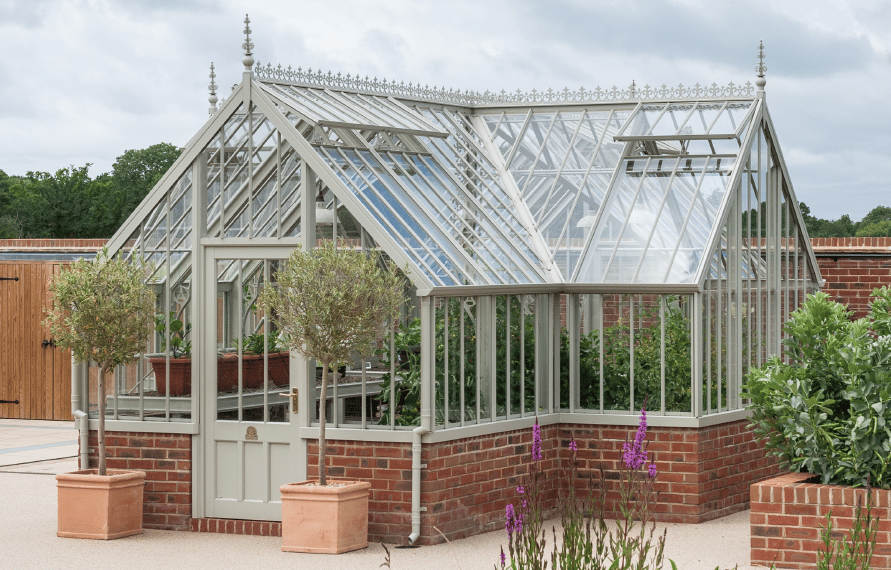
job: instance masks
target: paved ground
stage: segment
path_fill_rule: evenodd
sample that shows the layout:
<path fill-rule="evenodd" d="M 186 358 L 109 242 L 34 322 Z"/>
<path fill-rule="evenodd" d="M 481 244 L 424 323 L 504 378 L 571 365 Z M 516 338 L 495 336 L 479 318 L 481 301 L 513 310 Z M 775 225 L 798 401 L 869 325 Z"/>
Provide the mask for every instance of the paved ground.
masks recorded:
<path fill-rule="evenodd" d="M 0 468 L 8 466 L 69 457 L 76 457 L 78 450 L 77 432 L 72 421 L 54 421 L 16 420 L 0 418 Z"/>
<path fill-rule="evenodd" d="M 279 538 L 147 530 L 143 535 L 108 542 L 56 538 L 56 495 L 54 474 L 78 469 L 76 433 L 71 422 L 28 422 L 0 419 L 0 569 L 80 569 L 111 570 L 168 567 L 194 570 L 245 567 L 275 569 L 325 570 L 356 569 L 376 570 L 384 561 L 384 549 L 377 543 L 365 550 L 336 556 L 281 553 Z M 715 566 L 749 568 L 749 535 L 748 510 L 725 518 L 698 525 L 667 524 L 659 526 L 657 532 L 667 529 L 666 558 L 674 559 L 680 570 L 713 570 Z M 391 548 L 390 569 L 461 570 L 492 569 L 506 536 L 503 532 L 494 532 L 442 545 L 413 548 Z"/>

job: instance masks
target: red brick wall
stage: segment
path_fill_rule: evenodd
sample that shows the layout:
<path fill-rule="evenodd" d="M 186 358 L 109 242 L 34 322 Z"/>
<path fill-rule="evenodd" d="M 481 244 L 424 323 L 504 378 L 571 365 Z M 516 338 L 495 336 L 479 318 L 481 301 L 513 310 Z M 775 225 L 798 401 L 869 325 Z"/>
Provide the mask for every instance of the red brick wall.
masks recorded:
<path fill-rule="evenodd" d="M 656 510 L 660 522 L 700 523 L 749 508 L 750 484 L 776 475 L 781 470 L 746 429 L 747 420 L 705 428 L 648 428 L 649 449 L 660 472 L 656 483 L 661 496 Z M 436 528 L 451 540 L 503 528 L 506 504 L 517 501 L 516 488 L 528 471 L 531 451 L 531 428 L 423 446 L 422 461 L 428 465 L 422 472 L 422 526 L 420 544 L 435 544 L 443 541 Z M 369 505 L 369 541 L 404 543 L 411 530 L 411 445 L 405 444 L 329 441 L 326 453 L 330 476 L 371 481 L 372 487 Z M 559 425 L 542 427 L 544 480 L 551 482 L 544 494 L 546 510 L 553 515 L 562 478 L 561 467 L 569 462 L 568 442 L 571 436 L 577 440 L 580 476 L 597 477 L 599 464 L 605 468 L 611 501 L 616 499 L 615 473 L 621 460 L 621 444 L 633 437 L 637 427 Z M 317 446 L 310 443 L 309 478 L 316 477 Z"/>
<path fill-rule="evenodd" d="M 404 543 L 411 531 L 411 501 L 412 457 L 411 444 L 403 443 L 363 442 L 328 440 L 326 447 L 326 463 L 328 476 L 336 478 L 359 479 L 371 482 L 369 501 L 369 542 L 391 542 Z M 308 442 L 307 474 L 310 479 L 318 478 L 318 442 Z"/>
<path fill-rule="evenodd" d="M 517 501 L 516 489 L 528 472 L 531 452 L 532 429 L 526 429 L 423 446 L 422 460 L 427 466 L 422 472 L 422 524 L 420 545 L 443 542 L 438 530 L 451 540 L 503 528 L 506 504 Z M 699 523 L 748 508 L 750 484 L 778 474 L 779 470 L 746 428 L 746 419 L 728 424 L 698 429 L 650 427 L 648 431 L 649 449 L 660 473 L 656 484 L 661 496 L 656 510 L 660 521 Z M 111 432 L 107 434 L 108 468 L 145 470 L 145 528 L 280 536 L 280 522 L 242 521 L 215 519 L 191 519 L 191 436 Z M 369 541 L 403 544 L 411 532 L 411 444 L 405 443 L 329 441 L 325 452 L 330 477 L 367 480 L 372 483 L 369 502 Z M 564 482 L 562 470 L 569 460 L 568 442 L 573 436 L 578 444 L 578 464 L 582 478 L 596 477 L 602 464 L 606 472 L 610 501 L 616 497 L 615 474 L 621 459 L 621 445 L 635 434 L 636 427 L 562 425 L 542 426 L 543 468 L 548 485 L 543 494 L 546 514 L 555 514 L 559 486 Z M 317 478 L 317 444 L 309 442 L 308 477 Z M 90 450 L 91 458 L 96 456 L 94 432 Z"/>
<path fill-rule="evenodd" d="M 657 506 L 658 520 L 663 522 L 700 523 L 747 509 L 749 500 L 749 488 L 752 483 L 774 476 L 780 471 L 775 461 L 767 455 L 746 427 L 748 419 L 732 423 L 702 428 L 682 428 L 650 427 L 647 432 L 648 450 L 659 472 L 656 485 L 660 498 Z M 620 468 L 622 443 L 633 438 L 637 427 L 593 426 L 561 426 L 560 432 L 564 458 L 569 456 L 567 448 L 569 437 L 574 437 L 578 445 L 577 458 L 582 475 L 596 475 L 600 464 L 607 473 L 609 502 L 618 498 L 617 483 L 609 476 Z"/>
<path fill-rule="evenodd" d="M 443 541 L 436 528 L 451 540 L 504 528 L 506 505 L 517 502 L 517 486 L 522 484 L 531 460 L 532 429 L 525 429 L 506 433 L 483 436 L 424 446 L 424 461 L 428 464 L 422 484 L 422 505 L 428 508 L 422 515 L 421 544 L 435 544 Z M 560 426 L 542 426 L 542 459 L 541 468 L 549 485 L 543 490 L 544 507 L 547 516 L 555 508 L 559 482 L 560 457 L 559 452 Z"/>
<path fill-rule="evenodd" d="M 865 503 L 865 490 L 808 482 L 817 478 L 805 473 L 791 473 L 751 486 L 751 564 L 769 566 L 775 562 L 783 568 L 810 569 L 816 567 L 817 553 L 822 545 L 820 527 L 825 524 L 825 515 L 831 511 L 834 530 L 832 538 L 842 538 L 851 529 L 858 497 Z M 874 555 L 870 567 L 874 570 L 891 570 L 891 490 L 873 489 L 873 516 L 880 518 Z"/>
<path fill-rule="evenodd" d="M 281 522 L 273 521 L 260 521 L 207 518 L 197 519 L 192 518 L 190 528 L 194 532 L 202 532 L 243 535 L 266 536 L 281 537 Z"/>
<path fill-rule="evenodd" d="M 823 290 L 839 302 L 847 305 L 854 313 L 855 318 L 864 317 L 868 311 L 869 297 L 874 288 L 891 285 L 891 238 L 886 237 L 880 238 L 812 238 L 812 242 L 822 277 L 826 282 Z"/>
<path fill-rule="evenodd" d="M 175 434 L 146 434 L 110 431 L 106 433 L 107 468 L 146 471 L 143 512 L 143 524 L 145 528 L 168 530 L 186 530 L 190 528 L 192 490 L 191 485 L 192 460 L 191 453 L 191 436 Z M 98 456 L 98 434 L 91 430 L 89 444 L 90 465 L 95 469 Z"/>

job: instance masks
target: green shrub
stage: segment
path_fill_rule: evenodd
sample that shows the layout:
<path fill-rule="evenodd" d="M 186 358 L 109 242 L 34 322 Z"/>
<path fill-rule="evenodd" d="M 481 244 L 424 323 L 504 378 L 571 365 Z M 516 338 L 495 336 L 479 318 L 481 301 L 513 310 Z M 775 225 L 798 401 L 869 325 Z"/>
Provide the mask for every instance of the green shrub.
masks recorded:
<path fill-rule="evenodd" d="M 852 322 L 845 307 L 832 301 L 824 292 L 809 296 L 784 326 L 786 337 L 783 341 L 787 363 L 774 356 L 763 367 L 750 372 L 744 386 L 743 397 L 751 400 L 755 433 L 764 440 L 767 448 L 787 466 L 796 471 L 805 471 L 820 476 L 824 484 L 863 485 L 868 478 L 875 487 L 891 488 L 891 371 L 891 290 L 884 288 L 874 290 L 869 317 Z"/>

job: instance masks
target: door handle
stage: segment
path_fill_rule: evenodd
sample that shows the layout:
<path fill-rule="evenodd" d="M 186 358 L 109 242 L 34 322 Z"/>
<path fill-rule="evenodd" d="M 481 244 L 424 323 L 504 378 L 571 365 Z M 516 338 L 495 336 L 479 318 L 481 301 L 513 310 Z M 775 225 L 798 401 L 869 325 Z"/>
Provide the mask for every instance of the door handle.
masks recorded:
<path fill-rule="evenodd" d="M 48 340 L 44 339 L 41 344 L 42 348 L 46 349 L 48 346 L 51 347 L 57 346 L 52 338 Z"/>
<path fill-rule="evenodd" d="M 291 413 L 298 414 L 299 391 L 296 387 L 292 389 L 291 393 L 280 393 L 280 396 L 292 399 L 291 400 Z"/>

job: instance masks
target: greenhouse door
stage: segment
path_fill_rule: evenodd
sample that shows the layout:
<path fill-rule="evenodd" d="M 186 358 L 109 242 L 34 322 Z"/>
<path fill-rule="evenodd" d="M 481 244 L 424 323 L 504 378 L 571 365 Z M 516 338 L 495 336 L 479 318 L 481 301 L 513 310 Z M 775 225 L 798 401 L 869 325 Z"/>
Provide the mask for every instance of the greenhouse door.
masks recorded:
<path fill-rule="evenodd" d="M 298 429 L 296 398 L 289 397 L 295 385 L 292 361 L 287 351 L 276 345 L 276 329 L 256 303 L 257 295 L 272 281 L 281 263 L 292 251 L 287 248 L 245 248 L 219 247 L 206 249 L 206 296 L 201 331 L 193 331 L 193 335 L 202 333 L 207 354 L 202 356 L 203 418 L 205 437 L 204 501 L 207 517 L 258 520 L 281 520 L 280 485 L 293 481 L 298 469 L 297 437 Z"/>

